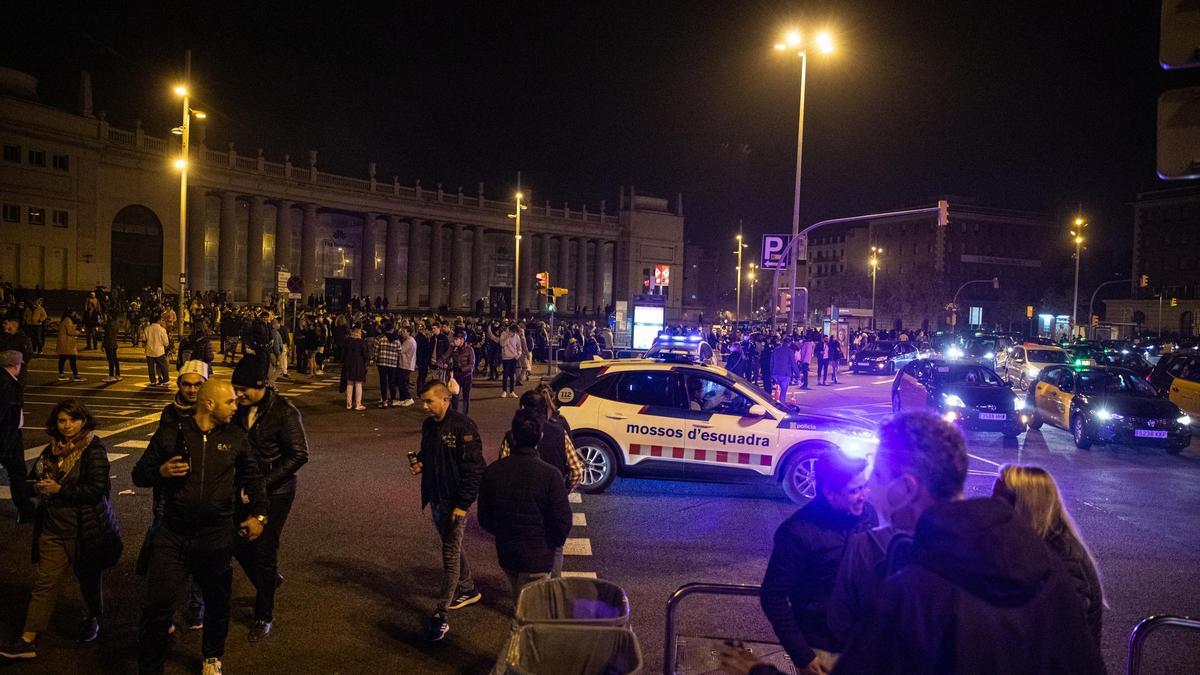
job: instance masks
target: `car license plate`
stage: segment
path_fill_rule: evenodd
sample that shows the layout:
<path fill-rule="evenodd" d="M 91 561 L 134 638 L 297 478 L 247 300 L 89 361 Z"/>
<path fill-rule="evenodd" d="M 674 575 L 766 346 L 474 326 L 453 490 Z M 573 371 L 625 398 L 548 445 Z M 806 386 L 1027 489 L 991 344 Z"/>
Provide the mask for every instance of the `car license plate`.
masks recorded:
<path fill-rule="evenodd" d="M 1168 437 L 1168 432 L 1164 430 L 1159 430 L 1137 429 L 1134 433 L 1135 437 L 1164 439 Z"/>
<path fill-rule="evenodd" d="M 979 413 L 979 417 L 981 420 L 994 421 L 1003 421 L 1007 420 L 1007 415 L 1003 413 Z"/>

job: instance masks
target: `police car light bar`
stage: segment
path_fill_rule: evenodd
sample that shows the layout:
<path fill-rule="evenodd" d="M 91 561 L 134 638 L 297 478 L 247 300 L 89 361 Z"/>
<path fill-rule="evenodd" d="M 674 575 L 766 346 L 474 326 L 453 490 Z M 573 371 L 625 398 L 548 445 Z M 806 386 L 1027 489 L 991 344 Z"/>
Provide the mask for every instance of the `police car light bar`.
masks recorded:
<path fill-rule="evenodd" d="M 700 342 L 702 338 L 699 336 L 694 335 L 690 336 L 677 336 L 664 333 L 660 333 L 657 339 L 676 343 L 685 342 Z"/>

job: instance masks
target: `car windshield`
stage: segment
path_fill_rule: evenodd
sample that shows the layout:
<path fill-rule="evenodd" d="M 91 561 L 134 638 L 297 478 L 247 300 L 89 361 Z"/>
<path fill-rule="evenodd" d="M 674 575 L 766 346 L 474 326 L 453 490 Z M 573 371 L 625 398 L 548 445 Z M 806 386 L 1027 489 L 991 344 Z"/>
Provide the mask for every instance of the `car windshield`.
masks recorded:
<path fill-rule="evenodd" d="M 894 341 L 880 341 L 868 345 L 864 350 L 866 352 L 874 352 L 887 354 L 891 354 L 898 343 Z"/>
<path fill-rule="evenodd" d="M 754 392 L 764 399 L 772 402 L 772 405 L 786 412 L 793 413 L 799 412 L 799 408 L 795 404 L 783 403 L 774 400 L 772 396 L 766 393 L 762 388 L 739 375 L 729 370 L 726 377 L 748 390 Z"/>
<path fill-rule="evenodd" d="M 972 365 L 955 365 L 941 365 L 935 366 L 935 379 L 939 385 L 963 384 L 971 386 L 1006 386 L 991 369 L 985 367 Z"/>
<path fill-rule="evenodd" d="M 1067 363 L 1066 355 L 1063 351 L 1053 350 L 1029 349 L 1027 352 L 1027 360 L 1032 362 L 1041 363 L 1055 363 L 1053 364 Z"/>
<path fill-rule="evenodd" d="M 1089 395 L 1112 394 L 1121 394 L 1150 397 L 1155 397 L 1156 393 L 1151 386 L 1131 373 L 1115 371 L 1092 371 L 1079 374 L 1081 392 Z"/>
<path fill-rule="evenodd" d="M 995 338 L 973 338 L 967 342 L 966 352 L 971 355 L 982 355 L 990 352 L 994 354 L 997 350 L 997 344 L 999 340 Z"/>
<path fill-rule="evenodd" d="M 931 339 L 931 343 L 934 349 L 940 352 L 944 351 L 951 346 L 958 346 L 958 340 L 957 336 L 947 335 L 935 336 Z"/>

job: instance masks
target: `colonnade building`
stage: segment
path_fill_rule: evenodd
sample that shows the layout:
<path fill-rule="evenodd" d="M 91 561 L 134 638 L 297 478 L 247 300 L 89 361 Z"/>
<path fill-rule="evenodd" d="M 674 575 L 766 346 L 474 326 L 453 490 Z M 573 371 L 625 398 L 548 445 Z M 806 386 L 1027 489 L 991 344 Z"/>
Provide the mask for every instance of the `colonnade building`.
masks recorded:
<path fill-rule="evenodd" d="M 646 275 L 665 265 L 683 276 L 683 205 L 622 188 L 617 208 L 554 206 L 526 190 L 527 209 L 521 213 L 520 279 L 516 279 L 514 201 L 488 199 L 480 182 L 472 192 L 378 178 L 373 161 L 361 179 L 321 171 L 316 150 L 297 162 L 285 155 L 282 162 L 267 162 L 262 151 L 242 155 L 230 144 L 222 150 L 206 147 L 202 132 L 194 135 L 189 159 L 185 271 L 190 291 L 226 291 L 234 301 L 262 302 L 276 292 L 279 269 L 301 276 L 305 295 L 385 297 L 392 309 L 469 311 L 482 303 L 512 309 L 519 297 L 521 310 L 545 309 L 536 292 L 534 274 L 549 271 L 552 285 L 570 289 L 557 311 L 592 313 L 642 292 Z M 39 103 L 33 76 L 0 67 L 0 205 L 0 281 L 47 290 L 121 286 L 127 289 L 161 286 L 169 294 L 180 290 L 180 176 L 171 164 L 181 150 L 176 136 L 151 136 L 139 122 L 130 130 L 117 128 L 91 109 L 90 78 L 84 73 L 78 110 L 69 111 Z M 668 320 L 680 317 L 682 294 L 667 292 L 664 299 Z"/>

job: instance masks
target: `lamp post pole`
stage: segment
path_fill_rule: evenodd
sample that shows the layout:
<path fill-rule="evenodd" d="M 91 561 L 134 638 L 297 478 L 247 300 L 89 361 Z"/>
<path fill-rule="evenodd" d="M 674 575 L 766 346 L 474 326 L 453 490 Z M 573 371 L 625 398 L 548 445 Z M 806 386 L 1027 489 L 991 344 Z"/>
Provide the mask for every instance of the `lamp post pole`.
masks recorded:
<path fill-rule="evenodd" d="M 1079 280 L 1080 270 L 1081 248 L 1084 239 L 1083 234 L 1083 230 L 1087 225 L 1086 221 L 1081 216 L 1077 216 L 1074 221 L 1075 229 L 1071 231 L 1075 245 L 1075 269 L 1074 292 L 1071 320 L 1072 338 L 1076 337 L 1078 332 L 1077 313 L 1079 301 Z"/>
<path fill-rule="evenodd" d="M 181 345 L 184 338 L 185 297 L 185 286 L 187 282 L 186 269 L 187 201 L 187 185 L 189 153 L 190 120 L 191 116 L 190 103 L 190 71 L 191 51 L 186 49 L 182 105 L 182 145 L 180 169 L 180 207 L 179 252 L 180 269 L 179 274 L 179 308 L 178 312 L 179 338 Z"/>
<path fill-rule="evenodd" d="M 800 90 L 798 123 L 795 180 L 794 191 L 792 221 L 792 239 L 798 239 L 800 235 L 800 204 L 803 140 L 806 88 L 807 49 L 799 52 L 801 67 Z M 789 259 L 790 267 L 790 288 L 795 289 L 797 283 L 798 263 L 794 255 Z M 787 334 L 792 334 L 795 324 L 795 301 L 789 305 Z"/>
<path fill-rule="evenodd" d="M 736 320 L 739 321 L 742 319 L 741 308 L 741 302 L 742 264 L 742 249 L 746 246 L 742 243 L 743 235 L 739 233 L 736 238 L 738 243 L 737 254 L 737 272 L 736 295 Z"/>
<path fill-rule="evenodd" d="M 872 256 L 869 262 L 872 269 L 872 277 L 871 306 L 872 312 L 870 324 L 872 330 L 876 330 L 876 278 L 879 261 L 878 256 L 882 253 L 883 249 L 875 246 L 871 246 Z"/>

